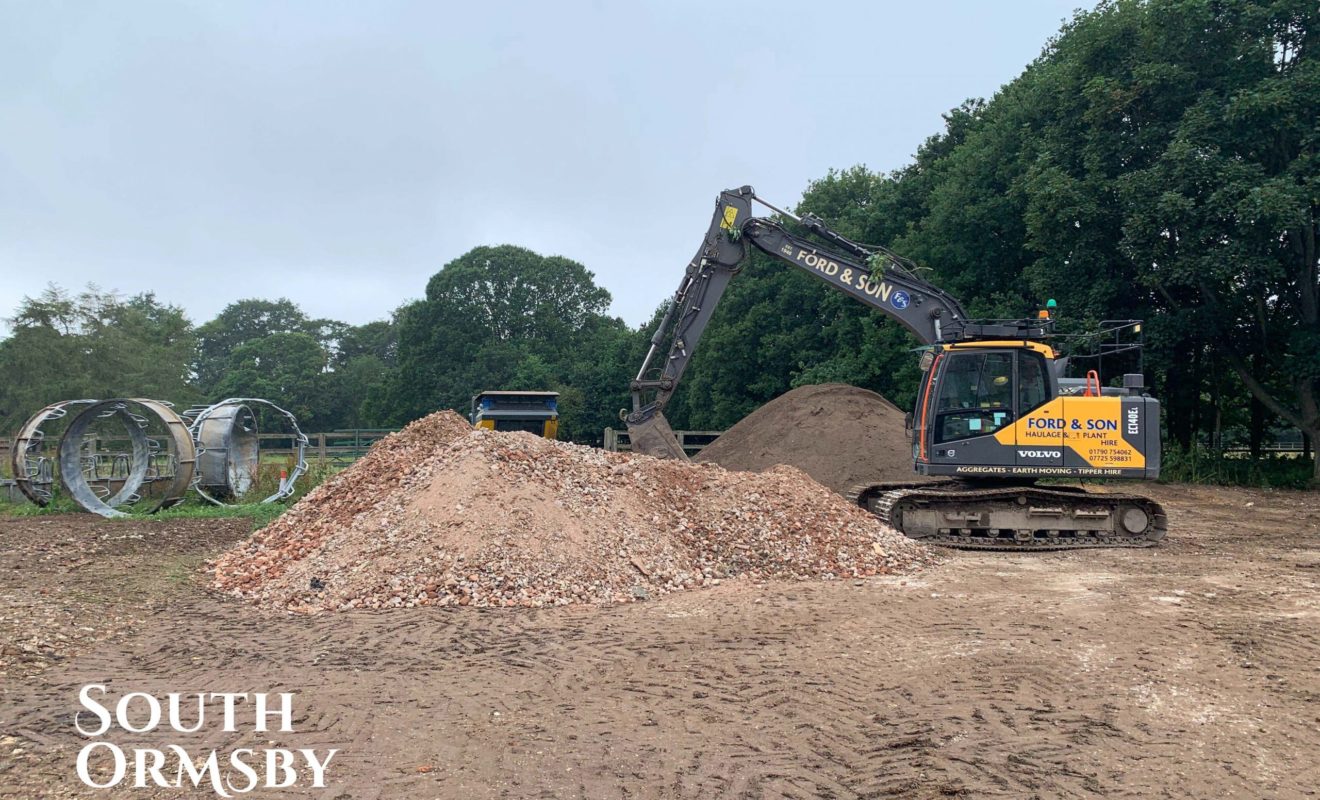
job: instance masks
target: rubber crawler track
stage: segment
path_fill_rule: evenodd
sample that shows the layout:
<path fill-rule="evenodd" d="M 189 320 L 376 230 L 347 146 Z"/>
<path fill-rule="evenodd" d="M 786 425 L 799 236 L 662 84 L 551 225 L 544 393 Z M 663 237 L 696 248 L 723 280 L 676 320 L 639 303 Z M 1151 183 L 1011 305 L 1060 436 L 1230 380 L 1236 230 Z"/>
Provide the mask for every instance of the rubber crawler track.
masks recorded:
<path fill-rule="evenodd" d="M 1065 487 L 1013 486 L 975 489 L 955 480 L 923 483 L 860 484 L 846 493 L 849 499 L 876 514 L 879 518 L 912 538 L 925 542 L 962 549 L 1024 551 L 1150 547 L 1162 540 L 1167 532 L 1167 515 L 1162 506 L 1147 497 L 1127 494 L 1101 494 Z M 1015 501 L 1023 497 L 1029 502 L 1075 505 L 1082 501 L 1089 507 L 1108 506 L 1111 510 L 1121 505 L 1137 506 L 1147 513 L 1150 523 L 1145 532 L 1136 535 L 1056 528 L 1038 531 L 1029 539 L 1010 538 L 977 529 L 951 528 L 934 535 L 920 535 L 904 529 L 895 509 L 905 502 L 920 501 L 930 505 L 942 505 L 951 509 L 963 508 L 969 503 L 992 501 Z"/>

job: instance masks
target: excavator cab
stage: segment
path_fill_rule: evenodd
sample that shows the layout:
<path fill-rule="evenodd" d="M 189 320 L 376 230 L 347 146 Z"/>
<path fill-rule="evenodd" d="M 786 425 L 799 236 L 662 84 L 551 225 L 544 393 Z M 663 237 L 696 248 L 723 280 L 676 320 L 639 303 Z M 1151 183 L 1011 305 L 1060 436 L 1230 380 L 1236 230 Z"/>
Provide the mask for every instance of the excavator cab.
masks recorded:
<path fill-rule="evenodd" d="M 923 356 L 923 373 L 911 420 L 914 467 L 920 474 L 953 476 L 969 480 L 1003 477 L 1102 476 L 1152 479 L 1159 476 L 1158 401 L 1140 393 L 1141 376 L 1126 376 L 1132 388 L 1107 392 L 1088 390 L 1081 395 L 1062 393 L 1057 375 L 1061 362 L 1050 345 L 1028 340 L 1012 341 L 974 341 L 932 346 Z"/>

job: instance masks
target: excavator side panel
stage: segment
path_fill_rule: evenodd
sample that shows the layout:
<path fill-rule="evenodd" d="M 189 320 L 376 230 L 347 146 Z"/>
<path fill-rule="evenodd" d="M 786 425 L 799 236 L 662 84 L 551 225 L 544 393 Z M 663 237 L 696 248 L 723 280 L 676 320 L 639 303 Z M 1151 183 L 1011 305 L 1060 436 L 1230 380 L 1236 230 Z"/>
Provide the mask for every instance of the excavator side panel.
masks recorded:
<path fill-rule="evenodd" d="M 1141 447 L 1123 438 L 1123 397 L 1099 397 L 1067 396 L 1062 398 L 1064 409 L 1064 422 L 1065 466 L 1081 468 L 1145 470 L 1145 455 Z"/>
<path fill-rule="evenodd" d="M 1155 479 L 1159 474 L 1158 402 L 1149 397 L 1133 396 L 1087 397 L 1069 395 L 1056 398 L 1024 415 L 1012 425 L 995 432 L 995 438 L 1000 444 L 1017 446 L 1017 466 L 1007 474 L 1042 477 L 1051 475 L 1117 477 Z"/>

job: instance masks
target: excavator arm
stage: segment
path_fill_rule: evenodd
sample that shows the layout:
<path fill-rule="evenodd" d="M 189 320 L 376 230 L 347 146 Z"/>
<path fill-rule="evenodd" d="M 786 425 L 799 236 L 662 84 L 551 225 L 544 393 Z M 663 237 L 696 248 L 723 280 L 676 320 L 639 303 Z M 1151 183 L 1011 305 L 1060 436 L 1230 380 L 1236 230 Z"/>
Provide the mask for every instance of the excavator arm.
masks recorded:
<path fill-rule="evenodd" d="M 904 267 L 902 259 L 882 248 L 862 246 L 834 232 L 815 216 L 796 217 L 759 200 L 750 185 L 720 193 L 712 221 L 700 248 L 690 263 L 663 319 L 654 332 L 644 363 L 631 385 L 632 409 L 625 417 L 635 451 L 680 459 L 686 457 L 662 413 L 676 388 L 725 289 L 747 259 L 749 244 L 777 259 L 805 271 L 901 323 L 923 344 L 955 341 L 973 336 L 1025 334 L 1021 326 L 992 326 L 971 323 L 958 301 Z M 752 215 L 753 201 L 794 220 L 833 247 L 828 249 L 790 231 L 777 221 Z M 664 363 L 656 363 L 663 352 Z"/>

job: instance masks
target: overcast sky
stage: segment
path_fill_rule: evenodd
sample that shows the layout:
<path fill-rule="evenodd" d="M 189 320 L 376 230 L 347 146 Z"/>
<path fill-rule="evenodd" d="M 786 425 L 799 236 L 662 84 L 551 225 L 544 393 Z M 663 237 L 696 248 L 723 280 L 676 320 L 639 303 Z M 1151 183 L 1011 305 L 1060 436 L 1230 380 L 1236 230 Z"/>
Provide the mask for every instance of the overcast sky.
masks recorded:
<path fill-rule="evenodd" d="M 582 261 L 614 296 L 613 312 L 638 325 L 673 289 L 707 227 L 714 197 L 723 188 L 750 183 L 767 199 L 792 206 L 810 180 L 858 163 L 886 171 L 906 164 L 924 138 L 942 129 L 941 113 L 970 97 L 988 97 L 1035 58 L 1079 0 L 996 2 L 499 2 L 84 2 L 0 0 L 0 317 L 53 281 L 72 289 L 90 281 L 129 294 L 150 290 L 203 323 L 236 298 L 288 296 L 312 315 L 363 324 L 422 294 L 429 275 L 476 245 L 509 243 Z"/>

